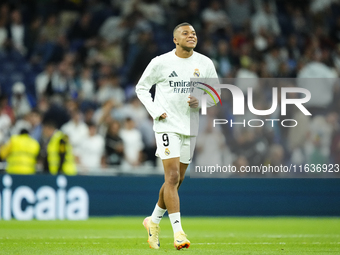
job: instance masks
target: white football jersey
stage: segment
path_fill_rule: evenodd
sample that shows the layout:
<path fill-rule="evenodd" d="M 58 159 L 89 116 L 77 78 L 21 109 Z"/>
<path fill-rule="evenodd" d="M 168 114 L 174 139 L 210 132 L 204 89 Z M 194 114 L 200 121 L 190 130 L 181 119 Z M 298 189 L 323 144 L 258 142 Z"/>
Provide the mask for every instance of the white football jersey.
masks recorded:
<path fill-rule="evenodd" d="M 191 86 L 190 78 L 218 78 L 213 62 L 207 57 L 199 53 L 195 52 L 188 58 L 181 58 L 176 55 L 174 50 L 154 58 L 149 64 L 142 75 L 136 87 L 137 96 L 144 105 L 154 120 L 154 131 L 159 133 L 164 132 L 172 132 L 187 135 L 196 136 L 198 131 L 199 108 L 194 109 L 189 107 L 189 95 L 193 95 L 198 99 L 204 92 Z M 156 90 L 154 102 L 149 91 L 154 84 L 156 84 Z M 215 104 L 208 96 L 207 105 L 209 107 Z M 168 118 L 159 120 L 159 117 L 165 112 Z"/>

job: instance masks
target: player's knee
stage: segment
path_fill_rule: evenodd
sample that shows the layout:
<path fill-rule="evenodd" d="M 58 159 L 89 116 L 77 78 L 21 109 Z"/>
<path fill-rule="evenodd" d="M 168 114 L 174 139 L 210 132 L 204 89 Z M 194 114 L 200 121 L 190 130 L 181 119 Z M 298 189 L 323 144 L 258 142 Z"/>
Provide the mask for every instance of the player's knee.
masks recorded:
<path fill-rule="evenodd" d="M 179 172 L 175 170 L 174 171 L 170 171 L 166 176 L 165 182 L 169 184 L 170 185 L 174 186 L 178 186 L 180 179 Z"/>

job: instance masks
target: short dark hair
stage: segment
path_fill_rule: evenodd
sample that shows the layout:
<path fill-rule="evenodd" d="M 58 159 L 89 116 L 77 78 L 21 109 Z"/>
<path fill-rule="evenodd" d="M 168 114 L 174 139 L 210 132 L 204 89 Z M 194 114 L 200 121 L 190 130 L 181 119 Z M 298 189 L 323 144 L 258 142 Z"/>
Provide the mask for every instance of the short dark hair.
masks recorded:
<path fill-rule="evenodd" d="M 88 125 L 86 126 L 91 127 L 97 127 L 95 123 L 93 121 L 89 121 L 85 123 Z"/>
<path fill-rule="evenodd" d="M 179 27 L 186 26 L 193 26 L 191 24 L 187 22 L 182 22 L 184 23 L 181 23 L 174 28 L 173 33 L 174 35 L 175 33 L 175 32 Z"/>
<path fill-rule="evenodd" d="M 43 114 L 38 110 L 40 109 L 34 108 L 31 112 L 31 113 L 36 114 L 41 116 Z"/>
<path fill-rule="evenodd" d="M 29 130 L 26 128 L 22 128 L 19 133 L 20 134 L 29 134 Z"/>
<path fill-rule="evenodd" d="M 57 125 L 55 121 L 50 119 L 45 119 L 42 124 L 43 126 L 51 128 L 55 128 L 56 130 L 57 126 Z"/>

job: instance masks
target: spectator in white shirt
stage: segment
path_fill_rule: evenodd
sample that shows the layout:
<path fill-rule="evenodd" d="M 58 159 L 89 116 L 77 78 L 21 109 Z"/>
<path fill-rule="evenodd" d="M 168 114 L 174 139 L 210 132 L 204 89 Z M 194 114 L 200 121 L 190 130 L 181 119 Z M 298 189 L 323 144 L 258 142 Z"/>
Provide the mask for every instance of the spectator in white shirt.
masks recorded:
<path fill-rule="evenodd" d="M 210 3 L 210 4 L 209 8 L 206 8 L 202 13 L 202 18 L 209 32 L 214 32 L 219 29 L 224 28 L 228 25 L 230 24 L 229 19 L 226 13 L 220 5 L 219 1 L 215 0 Z"/>
<path fill-rule="evenodd" d="M 35 84 L 36 89 L 37 97 L 40 98 L 44 95 L 51 96 L 53 93 L 52 85 L 51 83 L 52 75 L 55 69 L 55 67 L 53 63 L 48 63 L 46 66 L 44 71 L 42 72 L 36 77 Z"/>
<path fill-rule="evenodd" d="M 157 2 L 159 1 L 137 1 L 137 7 L 138 11 L 140 11 L 146 19 L 156 24 L 160 25 L 164 25 L 166 21 L 165 14 L 164 5 L 163 5 Z"/>
<path fill-rule="evenodd" d="M 76 155 L 78 155 L 78 151 L 79 147 L 83 140 L 84 140 L 88 137 L 88 133 L 89 133 L 88 127 L 82 119 L 81 112 L 78 110 L 76 110 L 71 113 L 71 120 L 66 123 L 61 127 L 61 131 L 68 135 L 71 144 L 73 148 L 75 156 Z"/>
<path fill-rule="evenodd" d="M 124 149 L 125 161 L 122 166 L 129 167 L 135 167 L 141 164 L 141 160 L 142 152 L 144 145 L 142 141 L 142 136 L 139 130 L 135 128 L 135 124 L 133 120 L 131 118 L 127 118 L 125 121 L 124 126 L 120 133 L 120 137 L 122 138 L 124 145 Z"/>
<path fill-rule="evenodd" d="M 80 98 L 84 100 L 92 101 L 93 99 L 94 91 L 95 87 L 94 82 L 92 78 L 92 72 L 91 68 L 87 67 L 85 67 L 82 71 L 81 76 L 80 76 L 78 81 L 80 84 Z"/>
<path fill-rule="evenodd" d="M 36 90 L 38 98 L 40 98 L 44 95 L 49 97 L 58 94 L 65 94 L 69 91 L 70 87 L 74 87 L 74 82 L 73 77 L 74 69 L 71 64 L 66 61 L 61 61 L 57 67 L 52 63 L 47 64 L 44 71 L 37 76 L 35 82 Z"/>
<path fill-rule="evenodd" d="M 99 88 L 97 92 L 97 102 L 101 104 L 102 104 L 108 100 L 112 99 L 115 103 L 116 106 L 119 106 L 123 104 L 125 100 L 125 95 L 124 91 L 120 86 L 119 81 L 119 77 L 115 75 L 111 75 L 107 77 L 106 76 L 99 78 L 98 83 Z"/>
<path fill-rule="evenodd" d="M 96 94 L 97 103 L 101 104 L 101 105 L 112 98 L 114 94 L 114 91 L 109 79 L 107 76 L 103 76 L 99 78 L 97 83 L 98 85 L 98 90 Z"/>
<path fill-rule="evenodd" d="M 320 56 L 317 54 L 315 54 L 313 61 L 307 64 L 298 72 L 297 78 L 297 85 L 308 90 L 311 94 L 311 99 L 304 104 L 313 115 L 323 113 L 331 104 L 333 99 L 333 95 L 338 76 L 335 70 L 331 68 L 320 62 Z"/>
<path fill-rule="evenodd" d="M 0 97 L 0 145 L 6 142 L 7 139 L 9 138 L 10 130 L 12 123 L 10 116 L 7 114 L 5 110 L 6 104 L 7 101 L 5 97 L 1 96 Z"/>
<path fill-rule="evenodd" d="M 131 98 L 129 103 L 115 110 L 113 114 L 113 118 L 119 120 L 125 120 L 126 118 L 130 118 L 135 122 L 138 128 L 140 124 L 141 123 L 148 118 L 148 113 L 145 108 L 140 101 L 136 96 L 135 96 Z"/>
<path fill-rule="evenodd" d="M 26 93 L 26 89 L 25 85 L 21 82 L 17 82 L 13 85 L 12 89 L 12 93 L 13 93 L 11 100 L 11 104 L 15 114 L 16 118 L 20 118 L 22 117 L 31 111 L 32 107 L 32 106 L 29 99 L 27 94 Z"/>
<path fill-rule="evenodd" d="M 9 27 L 9 31 L 11 38 L 12 43 L 15 49 L 17 49 L 20 53 L 25 54 L 26 52 L 26 48 L 24 43 L 25 41 L 25 35 L 26 29 L 23 23 L 22 22 L 22 18 L 21 14 L 19 10 L 13 10 L 11 14 L 11 22 Z"/>
<path fill-rule="evenodd" d="M 79 164 L 80 170 L 89 171 L 95 171 L 103 166 L 104 158 L 105 142 L 103 137 L 97 133 L 97 129 L 96 125 L 92 122 L 88 123 L 88 128 L 89 132 L 87 137 L 81 141 L 78 150 L 77 160 Z"/>
<path fill-rule="evenodd" d="M 72 65 L 66 61 L 63 61 L 59 63 L 58 67 L 54 72 L 52 75 L 51 85 L 54 94 L 66 94 L 70 88 L 73 84 L 72 78 L 73 70 L 74 70 Z"/>
<path fill-rule="evenodd" d="M 113 92 L 112 99 L 117 103 L 115 104 L 119 106 L 124 104 L 126 98 L 125 93 L 121 86 L 120 85 L 120 77 L 117 75 L 111 75 L 109 78 L 110 82 L 112 85 L 112 90 Z"/>
<path fill-rule="evenodd" d="M 102 26 L 100 27 L 99 31 L 99 35 L 103 38 L 105 38 L 108 42 L 112 43 L 113 42 L 117 42 L 121 41 L 124 36 L 128 33 L 128 22 L 126 18 L 125 19 L 120 17 L 113 16 L 106 19 Z M 114 33 L 111 32 L 114 31 Z"/>
<path fill-rule="evenodd" d="M 251 26 L 253 34 L 258 35 L 261 31 L 265 31 L 271 34 L 278 35 L 280 34 L 281 30 L 276 16 L 273 12 L 271 8 L 269 3 L 265 2 L 263 5 L 263 10 L 258 11 L 251 19 Z"/>

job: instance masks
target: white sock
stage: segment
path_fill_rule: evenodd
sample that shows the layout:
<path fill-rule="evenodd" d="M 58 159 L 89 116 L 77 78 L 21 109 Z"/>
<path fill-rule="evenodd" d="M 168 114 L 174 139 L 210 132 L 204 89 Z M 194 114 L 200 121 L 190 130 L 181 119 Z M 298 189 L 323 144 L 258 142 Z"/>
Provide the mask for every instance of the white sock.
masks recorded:
<path fill-rule="evenodd" d="M 160 208 L 157 203 L 156 205 L 153 212 L 151 216 L 152 218 L 152 222 L 158 224 L 159 224 L 164 214 L 167 210 L 165 209 Z"/>
<path fill-rule="evenodd" d="M 168 215 L 170 219 L 171 224 L 173 229 L 174 234 L 179 231 L 183 231 L 181 224 L 180 213 L 181 212 L 176 212 L 178 213 L 173 213 Z"/>

